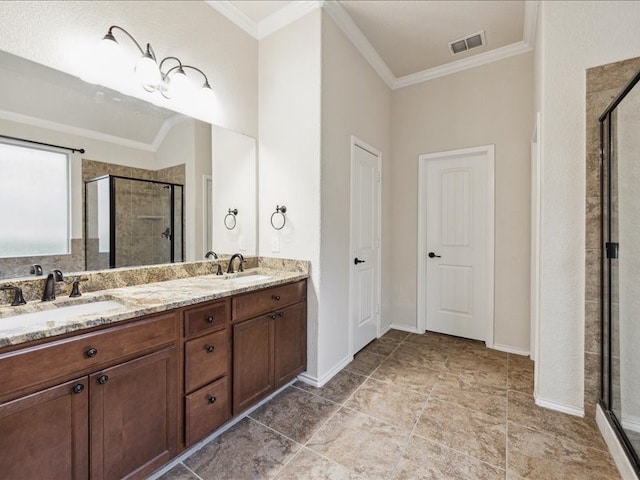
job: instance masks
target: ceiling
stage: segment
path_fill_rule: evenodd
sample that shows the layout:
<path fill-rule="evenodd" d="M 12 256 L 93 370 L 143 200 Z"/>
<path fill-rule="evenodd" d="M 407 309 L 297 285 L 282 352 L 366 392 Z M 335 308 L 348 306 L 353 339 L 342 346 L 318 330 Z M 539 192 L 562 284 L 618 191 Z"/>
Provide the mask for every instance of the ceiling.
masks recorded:
<path fill-rule="evenodd" d="M 180 114 L 104 87 L 86 82 L 68 74 L 5 52 L 0 52 L 0 84 L 4 85 L 0 92 L 0 119 L 24 122 L 37 127 L 42 127 L 148 151 L 155 151 L 172 125 L 187 118 Z"/>
<path fill-rule="evenodd" d="M 537 2 L 518 0 L 435 1 L 419 0 L 370 0 L 290 1 L 244 0 L 220 1 L 213 0 L 206 2 L 258 38 L 262 38 L 305 14 L 313 8 L 324 7 L 388 84 L 394 89 L 531 50 L 532 20 L 532 7 L 537 8 Z M 480 32 L 485 31 L 486 44 L 455 56 L 450 53 L 448 43 Z"/>

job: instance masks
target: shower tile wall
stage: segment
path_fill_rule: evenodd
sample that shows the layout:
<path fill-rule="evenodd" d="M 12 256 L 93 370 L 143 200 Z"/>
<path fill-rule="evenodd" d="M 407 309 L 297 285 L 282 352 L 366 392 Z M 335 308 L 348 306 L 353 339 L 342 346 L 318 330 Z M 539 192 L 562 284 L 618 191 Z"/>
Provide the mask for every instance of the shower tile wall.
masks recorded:
<path fill-rule="evenodd" d="M 584 400 L 586 406 L 596 405 L 600 395 L 600 276 L 601 248 L 602 244 L 600 226 L 601 217 L 600 186 L 600 169 L 599 148 L 600 142 L 598 118 L 626 84 L 640 68 L 640 57 L 588 69 L 586 75 L 586 231 L 585 308 L 585 362 L 584 383 L 585 387 Z"/>
<path fill-rule="evenodd" d="M 161 234 L 168 228 L 169 193 L 163 186 L 119 179 L 116 194 L 118 210 L 116 233 L 117 256 L 116 261 L 117 266 L 147 265 L 167 262 L 170 257 L 170 242 Z M 134 178 L 184 184 L 185 174 L 185 164 L 178 165 L 154 171 L 105 163 L 89 160 L 83 160 L 82 169 L 83 182 L 96 177 L 109 174 Z M 108 267 L 108 253 L 102 253 L 103 258 L 98 260 L 99 264 Z M 151 228 L 138 228 L 141 223 L 151 223 Z M 160 218 L 164 212 L 165 219 Z"/>

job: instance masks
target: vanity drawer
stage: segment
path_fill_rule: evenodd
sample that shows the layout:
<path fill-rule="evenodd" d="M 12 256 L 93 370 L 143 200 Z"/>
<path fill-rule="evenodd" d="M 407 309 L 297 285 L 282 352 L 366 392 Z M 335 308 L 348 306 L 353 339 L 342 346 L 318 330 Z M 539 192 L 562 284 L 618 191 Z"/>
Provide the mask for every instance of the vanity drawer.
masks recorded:
<path fill-rule="evenodd" d="M 233 321 L 239 321 L 269 313 L 289 305 L 306 300 L 306 280 L 278 286 L 237 296 L 232 299 L 232 311 Z"/>
<path fill-rule="evenodd" d="M 226 326 L 229 312 L 229 299 L 214 302 L 192 308 L 186 309 L 184 313 L 185 337 L 189 338 L 210 331 L 217 330 Z"/>
<path fill-rule="evenodd" d="M 230 418 L 229 385 L 227 377 L 223 378 L 192 393 L 186 397 L 185 408 L 185 436 L 186 446 L 189 446 L 212 432 Z"/>
<path fill-rule="evenodd" d="M 168 313 L 90 333 L 50 342 L 35 346 L 0 354 L 0 398 L 17 391 L 41 386 L 76 375 L 89 373 L 94 370 L 114 363 L 118 360 L 170 344 L 175 343 L 178 337 L 178 329 L 177 314 Z"/>
<path fill-rule="evenodd" d="M 185 391 L 189 392 L 206 384 L 228 373 L 229 367 L 229 339 L 228 330 L 226 329 L 215 333 L 212 333 L 196 339 L 185 342 Z"/>

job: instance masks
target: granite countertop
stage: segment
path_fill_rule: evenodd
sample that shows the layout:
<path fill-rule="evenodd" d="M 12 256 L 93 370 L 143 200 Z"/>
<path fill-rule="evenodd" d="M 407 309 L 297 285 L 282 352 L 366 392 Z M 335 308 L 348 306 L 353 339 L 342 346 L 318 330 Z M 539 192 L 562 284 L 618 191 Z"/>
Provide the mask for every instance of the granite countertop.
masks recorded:
<path fill-rule="evenodd" d="M 253 268 L 241 273 L 220 276 L 207 275 L 106 290 L 84 294 L 78 298 L 59 297 L 53 302 L 31 302 L 26 305 L 17 307 L 5 306 L 0 307 L 0 348 L 10 346 L 103 325 L 111 324 L 141 316 L 174 309 L 308 278 L 308 273 L 299 271 L 288 271 L 266 268 Z M 71 315 L 61 315 L 62 311 L 57 309 L 80 304 L 89 304 L 102 301 L 118 302 L 114 308 L 98 313 Z M 52 314 L 44 316 L 39 314 L 35 316 L 27 314 L 45 311 Z M 252 275 L 261 275 L 253 280 L 248 279 Z"/>

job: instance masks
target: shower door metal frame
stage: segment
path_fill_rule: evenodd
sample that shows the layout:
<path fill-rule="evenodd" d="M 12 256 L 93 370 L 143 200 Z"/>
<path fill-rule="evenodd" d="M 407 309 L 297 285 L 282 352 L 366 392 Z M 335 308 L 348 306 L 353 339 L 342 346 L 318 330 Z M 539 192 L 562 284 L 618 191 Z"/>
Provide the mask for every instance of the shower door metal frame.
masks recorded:
<path fill-rule="evenodd" d="M 175 212 L 176 200 L 175 202 L 176 187 L 181 187 L 181 193 L 180 206 L 182 214 L 180 233 L 181 235 L 181 261 L 184 261 L 184 185 L 180 184 L 160 181 L 115 175 L 104 175 L 85 181 L 85 185 L 88 183 L 101 180 L 105 178 L 109 178 L 109 239 L 110 243 L 109 256 L 109 268 L 116 268 L 116 234 L 115 223 L 116 207 L 115 184 L 117 179 L 142 182 L 168 186 L 170 187 L 170 221 L 171 227 L 170 263 L 175 263 Z M 87 236 L 87 214 L 86 187 L 85 190 L 85 243 Z M 85 246 L 85 258 L 86 256 L 86 244 Z"/>
<path fill-rule="evenodd" d="M 601 373 L 601 384 L 600 405 L 608 421 L 616 435 L 636 473 L 640 475 L 640 452 L 636 451 L 625 432 L 620 421 L 612 409 L 612 394 L 613 396 L 611 355 L 612 349 L 612 296 L 612 276 L 610 248 L 612 230 L 611 226 L 612 212 L 611 206 L 612 166 L 612 144 L 611 140 L 612 130 L 611 122 L 613 113 L 618 106 L 640 81 L 640 70 L 620 92 L 599 118 L 600 140 L 601 235 Z"/>

